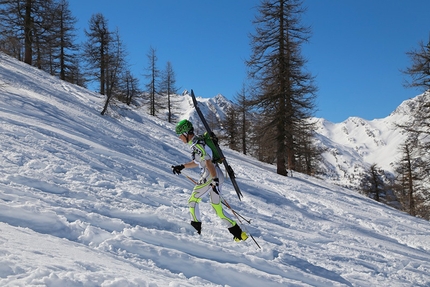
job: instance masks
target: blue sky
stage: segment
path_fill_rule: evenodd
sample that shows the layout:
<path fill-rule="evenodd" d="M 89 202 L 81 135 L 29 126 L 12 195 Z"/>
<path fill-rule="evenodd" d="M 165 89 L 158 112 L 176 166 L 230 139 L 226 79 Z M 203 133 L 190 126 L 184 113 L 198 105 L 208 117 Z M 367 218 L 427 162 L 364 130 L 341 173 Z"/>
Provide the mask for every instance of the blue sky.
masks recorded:
<path fill-rule="evenodd" d="M 303 46 L 303 54 L 308 60 L 306 67 L 316 78 L 316 83 L 319 89 L 316 102 L 317 108 L 315 115 L 333 122 L 341 122 L 351 116 L 356 116 L 369 120 L 386 117 L 403 101 L 420 94 L 420 90 L 402 87 L 408 77 L 400 72 L 411 65 L 406 52 L 417 48 L 420 41 L 428 41 L 430 34 L 430 0 L 303 0 L 308 12 L 302 16 L 302 23 L 313 27 L 310 42 Z M 77 20 L 78 41 L 84 40 L 83 30 L 88 27 L 88 21 L 93 14 L 102 13 L 108 20 L 110 30 L 118 29 L 129 55 L 128 61 L 135 76 L 140 78 L 142 87 L 146 80 L 143 75 L 148 64 L 147 55 L 151 46 L 156 50 L 158 69 L 163 70 L 168 60 L 172 63 L 179 91 L 193 89 L 198 96 L 209 98 L 220 93 L 231 99 L 240 91 L 247 78 L 245 60 L 249 59 L 251 52 L 249 34 L 254 33 L 256 27 L 251 23 L 255 17 L 260 0 L 221 0 L 213 1 L 191 0 L 69 0 L 70 8 Z"/>

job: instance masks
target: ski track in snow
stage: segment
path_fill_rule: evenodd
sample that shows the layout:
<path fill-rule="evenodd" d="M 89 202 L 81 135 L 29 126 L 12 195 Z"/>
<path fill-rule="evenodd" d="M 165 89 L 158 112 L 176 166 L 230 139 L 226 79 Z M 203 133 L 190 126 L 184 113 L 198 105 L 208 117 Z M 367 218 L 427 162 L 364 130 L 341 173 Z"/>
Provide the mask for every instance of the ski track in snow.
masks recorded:
<path fill-rule="evenodd" d="M 189 223 L 187 201 L 193 184 L 184 176 L 173 175 L 169 166 L 187 161 L 189 156 L 188 147 L 180 143 L 173 131 L 173 125 L 146 115 L 144 110 L 111 110 L 109 116 L 99 116 L 104 99 L 99 95 L 60 81 L 40 71 L 0 54 L 0 95 L 3 103 L 0 107 L 0 286 L 290 286 L 430 286 L 430 234 L 428 222 L 412 217 L 352 192 L 317 179 L 299 174 L 287 178 L 276 175 L 274 167 L 227 149 L 225 153 L 234 169 L 244 196 L 243 202 L 239 202 L 231 185 L 227 182 L 224 187 L 224 196 L 241 215 L 252 220 L 252 225 L 243 224 L 263 248 L 259 250 L 251 239 L 241 243 L 234 242 L 227 230 L 214 215 L 206 198 L 202 201 L 203 235 L 197 236 Z M 196 178 L 199 171 L 185 170 L 186 175 Z"/>

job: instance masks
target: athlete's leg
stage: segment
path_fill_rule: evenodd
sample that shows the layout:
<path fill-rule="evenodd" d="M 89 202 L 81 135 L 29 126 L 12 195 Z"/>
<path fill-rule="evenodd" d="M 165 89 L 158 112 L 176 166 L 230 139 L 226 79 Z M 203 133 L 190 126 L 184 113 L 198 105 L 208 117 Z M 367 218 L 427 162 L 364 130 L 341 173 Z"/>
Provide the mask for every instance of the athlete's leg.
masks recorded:
<path fill-rule="evenodd" d="M 230 228 L 236 224 L 236 222 L 230 218 L 230 216 L 224 212 L 222 205 L 221 198 L 220 194 L 211 189 L 210 190 L 210 198 L 211 204 L 218 217 L 226 224 L 226 226 Z M 223 183 L 224 181 L 224 176 L 222 172 L 218 166 L 216 168 L 217 172 L 217 175 L 219 179 L 219 185 L 218 189 L 221 193 Z"/>
<path fill-rule="evenodd" d="M 191 219 L 191 225 L 196 229 L 199 234 L 201 233 L 201 221 L 199 209 L 199 204 L 202 198 L 211 188 L 212 187 L 208 184 L 210 183 L 206 183 L 201 185 L 196 185 L 188 201 L 188 203 Z"/>
<path fill-rule="evenodd" d="M 222 199 L 220 194 L 222 188 L 222 184 L 224 181 L 224 176 L 222 172 L 217 165 L 217 175 L 219 179 L 220 184 L 219 185 L 219 193 L 214 191 L 211 187 L 210 192 L 210 196 L 211 204 L 213 208 L 218 216 L 227 226 L 229 231 L 234 237 L 235 241 L 245 240 L 249 237 L 247 235 L 234 220 L 232 220 L 230 216 L 225 213 L 222 206 Z"/>

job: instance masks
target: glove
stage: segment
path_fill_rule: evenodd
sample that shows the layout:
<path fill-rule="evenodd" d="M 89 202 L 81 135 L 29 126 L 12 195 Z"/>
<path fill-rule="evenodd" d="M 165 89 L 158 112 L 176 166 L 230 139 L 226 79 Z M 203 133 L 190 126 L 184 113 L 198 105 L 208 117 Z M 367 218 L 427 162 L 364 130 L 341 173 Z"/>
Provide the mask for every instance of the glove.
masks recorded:
<path fill-rule="evenodd" d="M 211 187 L 212 185 L 212 189 L 215 193 L 219 194 L 219 179 L 217 178 L 213 178 L 212 180 Z"/>
<path fill-rule="evenodd" d="M 186 167 L 183 164 L 174 166 L 172 164 L 173 174 L 177 174 L 177 175 L 181 174 L 181 170 L 185 168 Z"/>

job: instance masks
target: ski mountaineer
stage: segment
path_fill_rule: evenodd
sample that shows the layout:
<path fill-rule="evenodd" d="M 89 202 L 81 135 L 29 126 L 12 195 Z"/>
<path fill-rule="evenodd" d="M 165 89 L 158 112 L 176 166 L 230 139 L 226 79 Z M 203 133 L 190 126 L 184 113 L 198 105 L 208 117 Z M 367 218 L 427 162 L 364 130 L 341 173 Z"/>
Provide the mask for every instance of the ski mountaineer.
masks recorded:
<path fill-rule="evenodd" d="M 175 130 L 182 142 L 189 145 L 192 153 L 192 161 L 180 165 L 172 166 L 174 174 L 180 174 L 184 168 L 190 168 L 201 167 L 201 175 L 188 201 L 189 209 L 191 216 L 191 225 L 196 229 L 198 234 L 201 234 L 202 226 L 199 210 L 199 203 L 204 195 L 209 191 L 211 204 L 218 217 L 222 220 L 228 228 L 229 232 L 234 236 L 234 240 L 238 242 L 242 240 L 246 240 L 248 236 L 240 227 L 240 226 L 225 213 L 222 206 L 222 199 L 220 195 L 223 182 L 224 182 L 224 176 L 218 165 L 212 162 L 212 150 L 207 146 L 202 138 L 194 135 L 194 129 L 192 123 L 186 119 L 178 122 Z"/>

